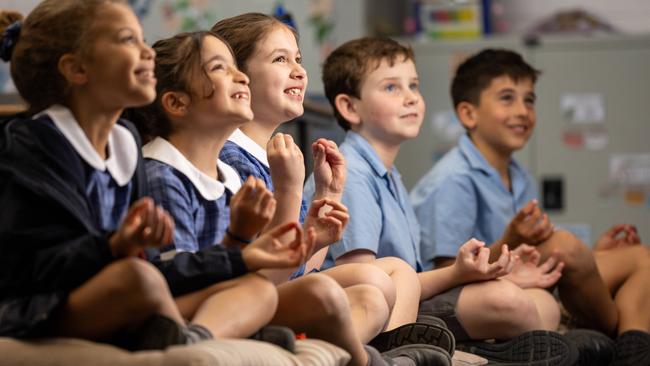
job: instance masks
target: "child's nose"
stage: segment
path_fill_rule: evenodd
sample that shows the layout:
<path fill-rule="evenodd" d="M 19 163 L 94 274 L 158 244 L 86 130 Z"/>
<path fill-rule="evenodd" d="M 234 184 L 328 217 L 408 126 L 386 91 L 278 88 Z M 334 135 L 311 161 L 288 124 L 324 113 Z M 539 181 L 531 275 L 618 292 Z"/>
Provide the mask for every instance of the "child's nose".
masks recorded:
<path fill-rule="evenodd" d="M 246 74 L 238 69 L 233 67 L 233 68 L 232 72 L 234 77 L 233 77 L 235 82 L 240 83 L 247 85 L 250 83 L 250 80 Z"/>
<path fill-rule="evenodd" d="M 307 76 L 306 71 L 302 66 L 301 64 L 296 64 L 293 68 L 291 75 L 292 78 L 302 80 L 306 78 Z"/>
<path fill-rule="evenodd" d="M 150 60 L 155 59 L 156 53 L 154 49 L 148 45 L 146 43 L 142 42 L 142 57 L 147 60 Z"/>
<path fill-rule="evenodd" d="M 525 100 L 520 100 L 516 103 L 515 108 L 515 112 L 517 116 L 528 116 L 531 110 L 528 106 Z"/>
<path fill-rule="evenodd" d="M 407 89 L 405 101 L 406 106 L 407 105 L 412 105 L 417 104 L 420 100 L 420 94 L 410 89 Z"/>

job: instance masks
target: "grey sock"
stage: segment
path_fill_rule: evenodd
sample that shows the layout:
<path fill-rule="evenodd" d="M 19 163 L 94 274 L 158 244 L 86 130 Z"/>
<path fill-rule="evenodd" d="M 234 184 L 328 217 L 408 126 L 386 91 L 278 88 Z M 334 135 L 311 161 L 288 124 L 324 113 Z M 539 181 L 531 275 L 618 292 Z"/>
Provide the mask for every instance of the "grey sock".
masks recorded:
<path fill-rule="evenodd" d="M 417 366 L 417 365 L 414 360 L 411 359 L 411 358 L 400 356 L 401 357 L 392 358 L 393 362 L 394 362 L 395 366 Z"/>
<path fill-rule="evenodd" d="M 368 357 L 368 361 L 367 366 L 391 366 L 381 355 L 376 349 L 370 346 L 366 345 L 364 345 L 364 347 L 367 353 Z"/>
<path fill-rule="evenodd" d="M 206 340 L 214 339 L 212 333 L 205 327 L 201 325 L 193 323 L 187 325 L 184 331 L 187 338 L 187 344 L 193 344 Z"/>

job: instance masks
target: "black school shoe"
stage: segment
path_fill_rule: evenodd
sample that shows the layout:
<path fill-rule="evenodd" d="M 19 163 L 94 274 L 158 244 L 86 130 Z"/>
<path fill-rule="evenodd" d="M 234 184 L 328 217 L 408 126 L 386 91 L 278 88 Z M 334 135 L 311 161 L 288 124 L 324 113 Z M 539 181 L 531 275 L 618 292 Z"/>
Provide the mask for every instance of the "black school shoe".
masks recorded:
<path fill-rule="evenodd" d="M 577 347 L 579 356 L 576 366 L 608 366 L 614 358 L 615 350 L 615 343 L 611 338 L 600 332 L 594 330 L 584 329 L 573 329 L 566 332 L 564 336 Z"/>
<path fill-rule="evenodd" d="M 615 366 L 646 366 L 650 365 L 650 334 L 642 331 L 635 330 L 631 330 L 622 333 L 616 340 L 616 349 L 614 362 L 610 365 Z"/>
<path fill-rule="evenodd" d="M 433 325 L 443 328 L 448 329 L 448 327 L 444 320 L 438 317 L 432 315 L 424 314 L 419 314 L 418 313 L 416 322 L 418 323 L 422 323 L 426 324 Z"/>
<path fill-rule="evenodd" d="M 284 349 L 292 353 L 295 353 L 295 334 L 290 328 L 283 326 L 268 325 L 262 328 L 257 332 L 248 338 L 261 341 L 271 343 Z"/>
<path fill-rule="evenodd" d="M 392 360 L 400 358 L 406 358 L 411 360 L 418 366 L 452 366 L 452 359 L 448 352 L 439 347 L 427 344 L 407 344 L 382 353 L 381 355 L 388 365 L 398 365 Z"/>
<path fill-rule="evenodd" d="M 546 331 L 537 330 L 528 332 L 507 341 L 492 343 L 480 341 L 474 341 L 458 343 L 456 348 L 461 351 L 471 353 L 488 359 L 488 365 L 501 366 L 509 365 L 532 366 L 573 366 L 578 358 L 578 352 L 576 346 L 559 333 Z"/>
<path fill-rule="evenodd" d="M 436 346 L 446 351 L 448 355 L 453 355 L 455 348 L 455 340 L 452 333 L 447 328 L 436 325 L 417 322 L 406 324 L 389 331 L 381 333 L 369 342 L 368 344 L 372 346 L 381 352 L 385 352 L 401 346 L 413 344 L 422 344 Z"/>

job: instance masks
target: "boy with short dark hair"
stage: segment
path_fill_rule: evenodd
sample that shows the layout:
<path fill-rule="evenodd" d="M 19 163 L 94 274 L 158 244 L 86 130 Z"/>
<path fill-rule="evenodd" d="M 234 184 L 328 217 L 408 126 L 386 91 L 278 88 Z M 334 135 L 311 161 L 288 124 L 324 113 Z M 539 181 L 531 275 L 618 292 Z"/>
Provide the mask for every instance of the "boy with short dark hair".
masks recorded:
<path fill-rule="evenodd" d="M 454 263 L 459 244 L 473 236 L 490 244 L 492 259 L 498 257 L 504 243 L 512 250 L 527 244 L 534 246 L 543 259 L 555 254 L 565 265 L 563 275 L 558 284 L 561 299 L 570 312 L 587 325 L 612 335 L 618 332 L 617 357 L 626 364 L 650 364 L 650 337 L 647 332 L 650 327 L 650 288 L 646 280 L 650 274 L 650 248 L 638 244 L 639 239 L 634 228 L 628 225 L 615 226 L 600 238 L 593 253 L 578 239 L 568 232 L 555 230 L 548 217 L 537 205 L 537 191 L 532 176 L 512 158 L 512 154 L 525 146 L 536 124 L 534 85 L 539 73 L 518 54 L 509 50 L 487 49 L 472 56 L 460 65 L 452 82 L 451 94 L 457 116 L 467 131 L 456 147 L 448 153 L 420 180 L 411 193 L 411 198 L 422 227 L 421 251 L 427 267 L 441 267 Z M 623 361 L 626 354 L 637 359 Z"/>
<path fill-rule="evenodd" d="M 342 240 L 330 246 L 328 265 L 355 262 L 365 262 L 383 266 L 382 262 L 392 256 L 401 258 L 417 270 L 421 289 L 420 299 L 437 299 L 443 292 L 448 295 L 426 308 L 427 314 L 443 318 L 459 341 L 494 338 L 511 339 L 512 347 L 475 342 L 472 352 L 490 357 L 516 361 L 516 352 L 536 348 L 551 349 L 552 344 L 559 351 L 551 356 L 558 365 L 570 364 L 574 358 L 573 350 L 560 335 L 550 332 L 530 332 L 535 329 L 553 329 L 557 326 L 559 311 L 551 296 L 539 289 L 523 290 L 512 281 L 496 280 L 514 270 L 510 275 L 514 281 L 521 278 L 521 263 L 505 246 L 496 263 L 488 264 L 489 250 L 476 240 L 470 240 L 462 246 L 458 261 L 446 269 L 423 272 L 419 251 L 420 228 L 394 161 L 402 143 L 417 136 L 424 116 L 424 102 L 419 91 L 419 81 L 411 49 L 387 38 L 363 38 L 348 42 L 333 51 L 324 64 L 323 80 L 327 97 L 334 108 L 338 123 L 348 132 L 340 149 L 347 162 L 347 177 L 342 202 L 349 208 L 350 220 Z M 313 194 L 313 177 L 305 187 L 305 198 Z M 559 277 L 559 271 L 552 272 Z"/>

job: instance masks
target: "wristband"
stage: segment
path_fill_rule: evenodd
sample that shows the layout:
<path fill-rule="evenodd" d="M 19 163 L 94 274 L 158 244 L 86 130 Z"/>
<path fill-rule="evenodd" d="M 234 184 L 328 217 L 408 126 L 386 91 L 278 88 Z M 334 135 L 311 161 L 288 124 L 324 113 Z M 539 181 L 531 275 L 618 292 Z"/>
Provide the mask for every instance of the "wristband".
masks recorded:
<path fill-rule="evenodd" d="M 238 242 L 245 244 L 250 244 L 252 241 L 252 239 L 246 239 L 236 235 L 231 232 L 229 227 L 227 228 L 226 229 L 226 234 L 232 239 Z"/>

